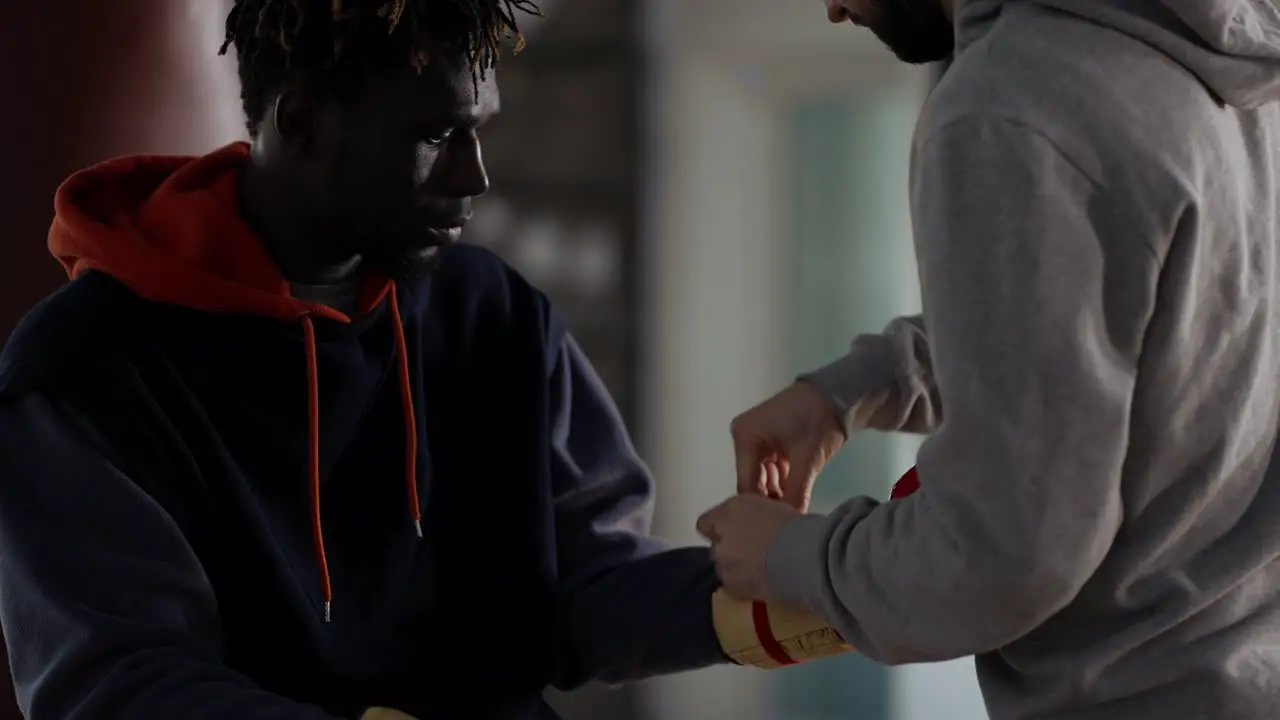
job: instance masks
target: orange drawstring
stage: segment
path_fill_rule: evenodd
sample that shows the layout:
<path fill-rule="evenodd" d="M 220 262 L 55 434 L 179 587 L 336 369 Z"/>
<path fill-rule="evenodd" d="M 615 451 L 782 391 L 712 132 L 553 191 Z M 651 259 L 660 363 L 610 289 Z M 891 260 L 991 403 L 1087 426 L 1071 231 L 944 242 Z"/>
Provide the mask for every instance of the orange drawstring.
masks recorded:
<path fill-rule="evenodd" d="M 321 583 L 324 622 L 331 622 L 332 588 L 322 529 L 320 474 L 319 392 L 317 350 L 314 323 L 308 315 L 301 318 L 304 331 L 308 389 L 308 475 L 314 550 Z M 394 284 L 389 289 L 391 317 L 395 339 L 399 381 L 406 434 L 405 482 L 407 486 L 410 515 L 419 539 L 423 536 L 416 472 L 417 444 L 416 415 L 414 409 L 407 345 Z"/>
<path fill-rule="evenodd" d="M 396 289 L 393 283 L 390 292 L 390 305 L 397 348 L 399 375 L 406 436 L 405 451 L 406 482 L 410 514 L 418 537 L 422 538 L 421 513 L 417 485 L 416 461 L 417 457 L 417 442 L 416 417 L 413 404 L 410 372 L 406 340 L 398 304 Z"/>
<path fill-rule="evenodd" d="M 321 508 L 319 449 L 319 398 L 317 352 L 314 325 L 310 317 L 304 316 L 302 322 L 305 337 L 308 389 L 308 472 L 313 538 L 322 591 L 324 621 L 329 623 L 331 616 L 332 588 L 323 536 Z"/>

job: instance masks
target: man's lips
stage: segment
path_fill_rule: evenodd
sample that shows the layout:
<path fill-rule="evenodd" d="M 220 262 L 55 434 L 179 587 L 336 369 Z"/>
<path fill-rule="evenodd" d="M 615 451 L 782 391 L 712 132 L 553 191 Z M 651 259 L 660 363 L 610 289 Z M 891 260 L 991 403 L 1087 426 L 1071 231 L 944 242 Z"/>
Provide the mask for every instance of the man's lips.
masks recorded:
<path fill-rule="evenodd" d="M 425 245 L 429 247 L 439 247 L 448 246 L 459 242 L 463 233 L 465 222 L 451 225 L 427 225 L 423 230 L 422 237 L 425 241 Z"/>
<path fill-rule="evenodd" d="M 471 218 L 471 212 L 454 208 L 442 208 L 437 205 L 425 204 L 420 206 L 417 219 L 417 226 L 419 230 L 430 245 L 444 245 L 451 244 L 459 240 L 466 225 Z"/>
<path fill-rule="evenodd" d="M 443 243 L 451 243 L 459 240 L 465 226 L 461 224 L 456 225 L 440 226 L 427 226 L 425 229 L 426 233 L 433 238 Z"/>

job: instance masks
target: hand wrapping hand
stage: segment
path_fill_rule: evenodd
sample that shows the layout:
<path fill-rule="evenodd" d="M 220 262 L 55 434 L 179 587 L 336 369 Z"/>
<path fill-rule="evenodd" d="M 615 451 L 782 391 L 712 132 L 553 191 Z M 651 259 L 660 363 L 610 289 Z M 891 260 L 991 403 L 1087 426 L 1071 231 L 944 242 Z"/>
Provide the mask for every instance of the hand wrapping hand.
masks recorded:
<path fill-rule="evenodd" d="M 845 442 L 844 434 L 834 410 L 816 389 L 804 382 L 797 382 L 771 398 L 735 418 L 730 426 L 735 449 L 739 493 L 780 498 L 801 512 L 807 510 L 815 480 L 822 468 Z"/>
<path fill-rule="evenodd" d="M 730 595 L 743 600 L 769 600 L 765 573 L 767 552 L 779 532 L 787 523 L 801 515 L 799 511 L 785 503 L 757 496 L 739 495 L 704 513 L 697 521 L 697 531 L 712 542 L 712 555 L 720 581 Z"/>

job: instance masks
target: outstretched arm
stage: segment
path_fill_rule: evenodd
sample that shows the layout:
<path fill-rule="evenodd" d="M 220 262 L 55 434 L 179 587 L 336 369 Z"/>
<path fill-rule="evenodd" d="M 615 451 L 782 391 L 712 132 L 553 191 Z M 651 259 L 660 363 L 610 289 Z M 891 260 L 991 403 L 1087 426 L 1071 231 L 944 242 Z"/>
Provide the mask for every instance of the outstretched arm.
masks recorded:
<path fill-rule="evenodd" d="M 604 387 L 575 341 L 566 335 L 553 358 L 550 390 L 555 416 L 553 450 L 556 528 L 561 585 L 561 668 L 555 685 L 568 689 L 591 680 L 619 682 L 726 662 L 713 626 L 711 596 L 719 585 L 706 547 L 671 548 L 648 535 L 654 483 L 642 461 L 638 458 L 619 414 Z"/>

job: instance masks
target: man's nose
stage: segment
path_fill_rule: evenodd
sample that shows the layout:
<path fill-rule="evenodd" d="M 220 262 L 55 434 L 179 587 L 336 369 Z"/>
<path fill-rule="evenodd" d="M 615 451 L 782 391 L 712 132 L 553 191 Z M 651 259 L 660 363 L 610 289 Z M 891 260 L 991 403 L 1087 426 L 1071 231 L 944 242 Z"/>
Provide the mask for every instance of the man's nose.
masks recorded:
<path fill-rule="evenodd" d="M 490 184 L 479 139 L 471 134 L 459 142 L 451 143 L 447 151 L 445 184 L 450 194 L 459 197 L 477 197 L 487 193 Z"/>
<path fill-rule="evenodd" d="M 835 23 L 846 22 L 849 18 L 849 14 L 846 8 L 841 4 L 840 0 L 825 0 L 828 18 L 830 22 Z"/>

